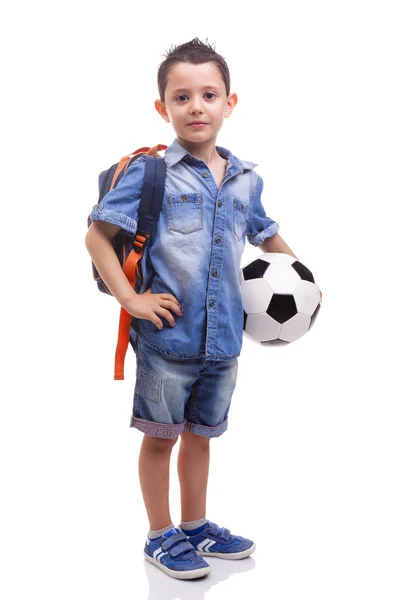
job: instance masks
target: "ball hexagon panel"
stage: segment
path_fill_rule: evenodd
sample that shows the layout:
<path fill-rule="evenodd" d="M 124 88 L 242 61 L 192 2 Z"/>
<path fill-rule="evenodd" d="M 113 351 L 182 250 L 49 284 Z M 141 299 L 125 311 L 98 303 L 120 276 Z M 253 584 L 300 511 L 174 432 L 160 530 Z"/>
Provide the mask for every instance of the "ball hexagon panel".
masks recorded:
<path fill-rule="evenodd" d="M 299 283 L 294 292 L 293 296 L 297 307 L 297 311 L 306 315 L 311 316 L 315 311 L 320 299 L 320 293 L 318 288 L 315 284 L 310 282 L 306 280 L 299 281 Z"/>
<path fill-rule="evenodd" d="M 309 329 L 311 317 L 303 314 L 298 313 L 289 320 L 282 324 L 280 333 L 279 338 L 288 342 L 292 342 L 298 339 L 304 335 Z"/>
<path fill-rule="evenodd" d="M 291 265 L 293 262 L 297 260 L 293 256 L 283 253 L 264 253 L 261 257 L 257 257 L 257 259 L 259 259 L 263 260 L 272 264 L 286 264 Z"/>
<path fill-rule="evenodd" d="M 271 290 L 262 277 L 257 279 L 251 279 L 244 282 L 241 288 L 243 307 L 244 311 L 249 314 L 265 313 L 273 295 Z"/>
<path fill-rule="evenodd" d="M 281 325 L 268 315 L 264 313 L 265 314 L 247 315 L 246 322 L 246 327 L 245 331 L 250 337 L 259 342 L 272 340 L 279 337 Z"/>
<path fill-rule="evenodd" d="M 278 339 L 267 341 L 261 341 L 260 344 L 266 346 L 281 346 L 289 344 L 290 342 L 285 341 L 278 338 Z"/>
<path fill-rule="evenodd" d="M 239 271 L 239 284 L 241 287 L 244 281 L 243 271 L 241 268 Z"/>
<path fill-rule="evenodd" d="M 264 275 L 265 280 L 274 293 L 285 294 L 293 294 L 300 280 L 298 273 L 293 269 L 291 265 L 271 264 Z"/>

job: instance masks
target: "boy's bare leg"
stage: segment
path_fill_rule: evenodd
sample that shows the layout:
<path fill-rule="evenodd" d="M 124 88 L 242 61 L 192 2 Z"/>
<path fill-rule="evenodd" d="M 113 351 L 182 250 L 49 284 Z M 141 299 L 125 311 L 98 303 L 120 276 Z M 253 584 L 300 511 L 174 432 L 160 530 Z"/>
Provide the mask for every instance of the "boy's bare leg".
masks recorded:
<path fill-rule="evenodd" d="M 170 514 L 169 503 L 169 472 L 171 452 L 173 447 L 177 440 L 172 440 L 144 435 L 139 456 L 139 474 L 140 482 L 143 498 L 148 516 L 151 530 L 158 530 L 168 526 L 172 522 Z"/>
<path fill-rule="evenodd" d="M 178 473 L 180 482 L 181 498 L 181 522 L 190 522 L 206 516 L 206 499 L 210 457 L 210 438 L 198 436 L 186 430 L 181 434 L 181 438 L 178 456 Z"/>

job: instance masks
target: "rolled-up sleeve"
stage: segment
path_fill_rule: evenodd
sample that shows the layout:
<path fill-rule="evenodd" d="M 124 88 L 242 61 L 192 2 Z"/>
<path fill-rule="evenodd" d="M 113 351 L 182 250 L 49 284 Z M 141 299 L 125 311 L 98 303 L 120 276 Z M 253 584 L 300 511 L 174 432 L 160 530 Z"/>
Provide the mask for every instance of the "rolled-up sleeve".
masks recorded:
<path fill-rule="evenodd" d="M 266 238 L 271 237 L 277 233 L 279 229 L 279 224 L 267 216 L 263 205 L 261 201 L 261 196 L 264 184 L 262 179 L 258 174 L 258 181 L 251 202 L 251 210 L 247 234 L 247 238 L 250 243 L 256 247 L 260 245 Z"/>
<path fill-rule="evenodd" d="M 94 206 L 89 217 L 91 221 L 105 221 L 118 226 L 127 234 L 133 236 L 136 234 L 137 228 L 138 210 L 142 193 L 145 169 L 145 163 L 144 154 L 133 162 L 122 177 L 117 186 L 111 190 L 103 197 L 102 201 Z"/>

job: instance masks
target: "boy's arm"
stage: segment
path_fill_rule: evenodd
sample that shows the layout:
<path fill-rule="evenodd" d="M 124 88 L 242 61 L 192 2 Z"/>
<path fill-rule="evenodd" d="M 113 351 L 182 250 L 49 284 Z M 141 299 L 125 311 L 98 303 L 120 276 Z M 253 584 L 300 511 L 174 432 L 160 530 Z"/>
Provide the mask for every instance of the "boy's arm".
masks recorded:
<path fill-rule="evenodd" d="M 86 247 L 101 277 L 113 295 L 123 308 L 127 309 L 133 296 L 137 294 L 130 284 L 122 269 L 117 256 L 112 245 L 111 241 L 120 229 L 119 226 L 103 221 L 93 221 L 90 226 L 85 238 Z"/>
<path fill-rule="evenodd" d="M 268 252 L 272 252 L 288 254 L 299 260 L 298 258 L 287 245 L 281 236 L 277 233 L 270 237 L 265 239 L 259 246 L 262 251 L 266 253 Z"/>
<path fill-rule="evenodd" d="M 250 243 L 259 248 L 265 253 L 270 252 L 283 253 L 288 254 L 297 259 L 297 258 L 278 233 L 279 225 L 272 219 L 267 217 L 264 206 L 261 200 L 264 184 L 262 177 L 257 174 L 257 182 L 251 202 L 251 211 L 249 227 L 247 232 L 247 236 Z M 260 238 L 263 240 L 260 244 Z"/>
<path fill-rule="evenodd" d="M 173 310 L 178 316 L 182 316 L 182 311 L 178 300 L 171 293 L 161 293 L 153 294 L 151 288 L 142 294 L 137 294 L 130 284 L 121 267 L 111 241 L 121 227 L 114 224 L 99 220 L 91 223 L 85 238 L 86 247 L 101 277 L 120 305 L 131 315 L 140 318 L 150 320 L 161 330 L 164 326 L 160 316 L 164 317 L 172 328 L 175 324 L 174 315 L 169 311 Z"/>

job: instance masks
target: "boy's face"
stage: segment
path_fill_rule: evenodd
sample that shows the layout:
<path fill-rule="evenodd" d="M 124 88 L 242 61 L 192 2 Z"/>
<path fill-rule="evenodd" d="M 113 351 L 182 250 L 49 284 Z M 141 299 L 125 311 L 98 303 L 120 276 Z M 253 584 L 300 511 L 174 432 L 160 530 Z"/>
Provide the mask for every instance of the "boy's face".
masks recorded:
<path fill-rule="evenodd" d="M 165 94 L 165 104 L 159 99 L 155 101 L 155 106 L 160 115 L 168 122 L 170 121 L 177 135 L 178 143 L 202 144 L 213 139 L 214 143 L 218 132 L 222 127 L 224 119 L 230 115 L 237 102 L 237 95 L 233 93 L 227 97 L 224 82 L 216 65 L 211 62 L 200 64 L 194 64 L 182 62 L 173 66 L 169 72 Z M 204 125 L 197 127 L 190 124 L 195 121 L 202 121 Z"/>

